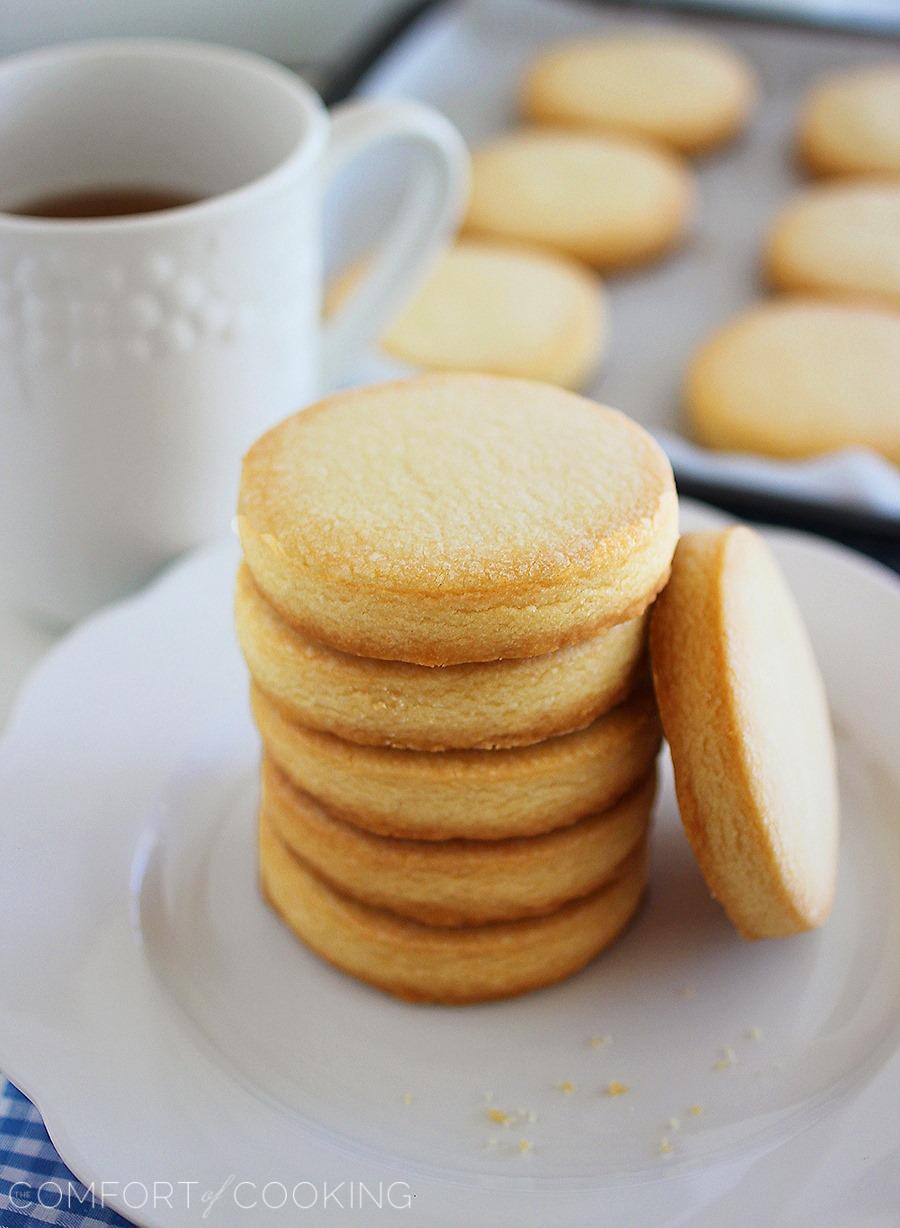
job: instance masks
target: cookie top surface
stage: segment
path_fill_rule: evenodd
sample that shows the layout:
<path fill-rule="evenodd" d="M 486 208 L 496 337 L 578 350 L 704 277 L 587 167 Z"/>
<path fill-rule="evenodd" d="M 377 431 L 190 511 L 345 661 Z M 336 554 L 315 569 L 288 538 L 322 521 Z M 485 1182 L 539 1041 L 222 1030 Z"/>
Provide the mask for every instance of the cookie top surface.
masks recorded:
<path fill-rule="evenodd" d="M 766 250 L 766 267 L 769 280 L 779 288 L 882 301 L 900 308 L 900 182 L 841 181 L 814 185 L 788 203 L 774 221 Z"/>
<path fill-rule="evenodd" d="M 284 421 L 257 441 L 243 461 L 238 523 L 247 561 L 262 592 L 290 622 L 334 647 L 363 655 L 428 664 L 450 664 L 551 651 L 641 612 L 666 578 L 677 529 L 677 507 L 670 465 L 654 440 L 624 415 L 545 384 L 469 374 L 445 374 L 342 392 Z"/>
<path fill-rule="evenodd" d="M 817 174 L 900 174 L 900 62 L 873 67 L 860 68 L 826 77 L 809 94 L 801 114 L 798 131 L 798 152 L 810 171 Z"/>
<path fill-rule="evenodd" d="M 463 374 L 431 376 L 340 393 L 284 421 L 260 439 L 245 457 L 240 513 L 274 538 L 285 555 L 340 574 L 365 587 L 448 593 L 592 571 L 600 557 L 614 565 L 656 513 L 672 482 L 669 465 L 651 437 L 623 415 L 575 395 L 531 382 Z"/>
<path fill-rule="evenodd" d="M 791 298 L 764 303 L 738 317 L 707 341 L 693 358 L 686 385 L 686 404 L 695 433 L 708 446 L 789 457 L 811 455 L 845 447 L 868 446 L 900 462 L 900 314 L 894 310 L 813 298 Z"/>
<path fill-rule="evenodd" d="M 470 232 L 555 248 L 603 267 L 614 267 L 650 258 L 674 243 L 685 230 L 693 199 L 693 186 L 689 173 L 677 158 L 644 142 L 619 135 L 595 135 L 548 128 L 524 128 L 502 135 L 473 153 L 472 192 L 464 227 Z"/>
<path fill-rule="evenodd" d="M 679 804 L 685 828 L 711 889 L 741 933 L 748 938 L 784 935 L 819 925 L 829 913 L 835 885 L 838 833 L 838 805 L 832 736 L 825 692 L 804 625 L 783 576 L 762 537 L 742 526 L 719 531 L 685 535 L 678 544 L 671 579 L 651 617 L 651 657 L 658 702 L 674 765 Z"/>
<path fill-rule="evenodd" d="M 382 349 L 402 361 L 432 370 L 467 370 L 538 379 L 568 387 L 579 387 L 596 366 L 605 345 L 607 312 L 601 282 L 578 262 L 551 252 L 532 251 L 488 240 L 461 239 L 440 258 L 427 280 L 381 338 Z M 346 279 L 352 282 L 355 270 Z"/>
<path fill-rule="evenodd" d="M 732 137 L 747 121 L 756 95 L 755 77 L 746 62 L 725 44 L 694 36 L 650 32 L 574 41 L 549 50 L 539 57 L 525 79 L 523 90 L 524 112 L 534 120 L 602 130 L 618 130 L 651 139 L 686 153 L 701 153 Z"/>

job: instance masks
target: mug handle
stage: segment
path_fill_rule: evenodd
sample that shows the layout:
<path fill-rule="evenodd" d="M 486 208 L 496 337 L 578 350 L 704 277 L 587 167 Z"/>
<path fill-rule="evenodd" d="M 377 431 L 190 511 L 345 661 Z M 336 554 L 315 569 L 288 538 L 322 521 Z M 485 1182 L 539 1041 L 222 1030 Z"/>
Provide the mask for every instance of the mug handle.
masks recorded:
<path fill-rule="evenodd" d="M 415 143 L 426 155 L 412 174 L 395 221 L 350 299 L 323 326 L 320 379 L 323 390 L 334 389 L 350 357 L 378 335 L 386 321 L 414 288 L 417 278 L 458 225 L 465 202 L 469 179 L 469 159 L 466 147 L 456 128 L 436 110 L 414 101 L 365 100 L 341 105 L 332 112 L 331 136 L 324 167 L 325 184 L 352 158 L 377 143 L 394 139 Z"/>

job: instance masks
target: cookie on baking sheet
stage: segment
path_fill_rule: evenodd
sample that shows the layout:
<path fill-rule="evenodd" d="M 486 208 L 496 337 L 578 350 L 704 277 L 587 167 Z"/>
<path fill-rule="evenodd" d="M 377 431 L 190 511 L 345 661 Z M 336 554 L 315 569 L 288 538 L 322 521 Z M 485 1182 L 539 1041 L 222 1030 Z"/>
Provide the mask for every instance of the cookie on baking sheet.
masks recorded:
<path fill-rule="evenodd" d="M 487 749 L 525 745 L 584 727 L 625 698 L 644 669 L 647 614 L 620 624 L 578 644 L 537 657 L 434 668 L 354 656 L 313 641 L 285 622 L 259 593 L 245 564 L 237 579 L 235 610 L 238 637 L 252 677 L 297 723 L 359 743 L 429 751 L 452 749 Z"/>
<path fill-rule="evenodd" d="M 439 665 L 541 655 L 589 637 L 642 613 L 665 582 L 677 532 L 677 504 L 671 467 L 651 435 L 623 415 L 568 392 L 544 384 L 473 374 L 445 374 L 345 391 L 287 419 L 256 442 L 243 461 L 238 522 L 245 559 L 264 598 L 308 637 L 361 656 Z"/>
<path fill-rule="evenodd" d="M 878 301 L 900 309 L 900 182 L 853 180 L 827 182 L 815 185 L 793 198 L 777 215 L 770 231 L 765 252 L 765 269 L 769 282 L 778 289 Z"/>
<path fill-rule="evenodd" d="M 541 915 L 590 893 L 615 876 L 618 866 L 647 834 L 656 788 L 654 771 L 610 809 L 550 833 L 522 839 L 425 841 L 377 836 L 333 816 L 308 795 L 297 790 L 270 759 L 263 758 L 261 814 L 274 828 L 281 840 L 332 886 L 363 902 L 431 925 L 466 926 Z"/>
<path fill-rule="evenodd" d="M 744 938 L 784 936 L 820 925 L 830 912 L 835 885 L 839 819 L 833 742 L 824 688 L 801 617 L 779 568 L 762 538 L 749 528 L 739 526 L 718 531 L 686 534 L 677 547 L 671 581 L 655 607 L 651 621 L 651 649 L 654 680 L 665 733 L 671 749 L 679 807 L 687 834 L 712 892 Z"/>
<path fill-rule="evenodd" d="M 268 821 L 260 821 L 260 878 L 263 895 L 292 931 L 316 954 L 349 974 L 407 1000 L 456 1004 L 508 997 L 546 986 L 579 970 L 619 935 L 638 907 L 647 883 L 646 850 L 642 844 L 627 858 L 614 882 L 541 917 L 466 928 L 452 928 L 426 925 L 359 902 L 329 886 L 280 841 Z"/>
<path fill-rule="evenodd" d="M 900 175 L 900 60 L 873 67 L 860 67 L 827 76 L 808 94 L 800 116 L 797 138 L 799 156 L 809 171 L 818 175 Z"/>
<path fill-rule="evenodd" d="M 581 731 L 516 749 L 451 751 L 438 754 L 359 745 L 296 725 L 254 685 L 251 694 L 253 713 L 266 751 L 296 786 L 312 796 L 339 817 L 381 835 L 436 840 L 461 837 L 484 840 L 541 834 L 607 808 L 632 788 L 651 769 L 660 745 L 659 723 L 651 689 L 645 684 L 629 699 Z"/>
<path fill-rule="evenodd" d="M 578 262 L 557 253 L 528 250 L 489 240 L 461 239 L 440 258 L 426 281 L 381 337 L 380 348 L 397 360 L 425 370 L 472 371 L 540 380 L 567 388 L 580 388 L 598 369 L 606 348 L 608 315 L 604 290 L 598 278 Z M 328 296 L 328 307 L 336 307 L 354 285 L 361 271 L 357 264 L 335 283 Z"/>
<path fill-rule="evenodd" d="M 685 236 L 693 206 L 694 190 L 690 173 L 674 155 L 641 141 L 621 135 L 595 135 L 550 128 L 525 128 L 502 135 L 473 152 L 471 197 L 463 228 L 469 233 L 528 244 L 563 252 L 603 269 L 617 269 L 645 263 L 668 252 Z"/>
<path fill-rule="evenodd" d="M 727 45 L 707 38 L 667 31 L 648 31 L 572 41 L 542 52 L 529 71 L 523 85 L 522 102 L 525 115 L 536 122 L 605 131 L 620 131 L 657 141 L 689 155 L 703 153 L 734 137 L 747 124 L 757 93 L 755 77 L 747 62 Z"/>
<path fill-rule="evenodd" d="M 738 317 L 702 345 L 692 360 L 686 383 L 686 406 L 694 433 L 701 442 L 716 449 L 758 452 L 778 457 L 802 457 L 848 447 L 869 447 L 900 464 L 900 313 L 890 309 L 811 298 L 785 298 L 764 303 Z"/>

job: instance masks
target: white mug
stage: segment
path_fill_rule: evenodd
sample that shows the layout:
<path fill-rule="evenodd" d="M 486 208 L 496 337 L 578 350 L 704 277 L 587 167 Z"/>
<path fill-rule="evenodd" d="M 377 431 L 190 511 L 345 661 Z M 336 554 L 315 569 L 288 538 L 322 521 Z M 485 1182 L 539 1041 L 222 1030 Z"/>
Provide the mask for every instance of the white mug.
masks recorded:
<path fill-rule="evenodd" d="M 319 98 L 293 73 L 254 54 L 164 39 L 72 43 L 0 62 L 0 209 L 12 210 L 52 193 L 121 186 L 172 189 L 198 203 L 111 219 L 51 220 L 0 212 L 0 597 L 52 622 L 65 623 L 136 587 L 182 550 L 227 529 L 234 509 L 240 457 L 259 432 L 334 384 L 351 354 L 375 333 L 458 222 L 466 188 L 467 158 L 461 138 L 440 114 L 412 102 L 349 103 L 328 117 Z M 335 319 L 321 325 L 322 195 L 334 168 L 374 142 L 411 139 L 423 152 L 391 229 L 360 288 Z"/>

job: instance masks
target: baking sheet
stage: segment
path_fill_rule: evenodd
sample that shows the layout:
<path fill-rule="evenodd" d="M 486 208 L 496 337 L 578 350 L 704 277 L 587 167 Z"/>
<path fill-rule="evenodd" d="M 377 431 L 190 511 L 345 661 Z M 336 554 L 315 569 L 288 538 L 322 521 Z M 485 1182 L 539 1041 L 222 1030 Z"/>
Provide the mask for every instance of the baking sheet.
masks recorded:
<path fill-rule="evenodd" d="M 438 6 L 421 17 L 364 77 L 356 92 L 368 96 L 408 96 L 429 102 L 447 114 L 473 146 L 517 122 L 516 92 L 524 68 L 542 47 L 570 36 L 652 26 L 691 29 L 725 38 L 748 58 L 761 78 L 762 98 L 749 134 L 736 145 L 696 163 L 700 201 L 692 238 L 684 248 L 661 264 L 608 279 L 613 337 L 606 366 L 588 393 L 627 412 L 656 433 L 681 476 L 774 496 L 818 499 L 829 505 L 900 517 L 900 473 L 887 461 L 861 448 L 801 462 L 779 462 L 758 457 L 713 453 L 692 444 L 682 433 L 680 390 L 685 366 L 693 350 L 715 328 L 761 296 L 758 255 L 770 220 L 783 201 L 803 183 L 791 160 L 791 137 L 800 100 L 811 81 L 822 73 L 856 64 L 875 63 L 897 54 L 898 44 L 885 38 L 730 20 L 564 3 L 560 0 L 472 0 Z M 356 203 L 333 224 L 332 246 L 345 260 L 370 248 L 395 200 L 386 183 L 397 178 L 399 154 L 355 169 L 359 187 L 345 196 Z M 372 353 L 356 372 L 358 378 L 375 378 L 404 373 L 400 365 Z"/>

